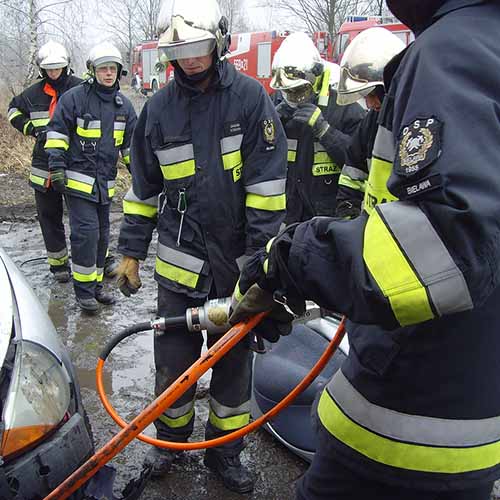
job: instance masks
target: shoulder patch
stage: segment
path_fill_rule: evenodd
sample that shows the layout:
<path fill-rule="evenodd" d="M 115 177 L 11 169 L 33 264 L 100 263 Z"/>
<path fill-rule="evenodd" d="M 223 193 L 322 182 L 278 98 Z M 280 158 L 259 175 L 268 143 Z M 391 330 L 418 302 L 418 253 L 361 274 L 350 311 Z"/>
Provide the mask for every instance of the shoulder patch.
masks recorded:
<path fill-rule="evenodd" d="M 263 132 L 263 138 L 265 142 L 269 144 L 274 145 L 276 140 L 276 130 L 274 122 L 272 119 L 265 119 L 267 120 L 263 120 L 262 124 Z"/>
<path fill-rule="evenodd" d="M 416 119 L 410 124 L 404 127 L 398 139 L 394 164 L 394 171 L 398 174 L 407 177 L 409 177 L 417 174 L 433 163 L 441 155 L 441 139 L 442 123 L 434 117 Z"/>

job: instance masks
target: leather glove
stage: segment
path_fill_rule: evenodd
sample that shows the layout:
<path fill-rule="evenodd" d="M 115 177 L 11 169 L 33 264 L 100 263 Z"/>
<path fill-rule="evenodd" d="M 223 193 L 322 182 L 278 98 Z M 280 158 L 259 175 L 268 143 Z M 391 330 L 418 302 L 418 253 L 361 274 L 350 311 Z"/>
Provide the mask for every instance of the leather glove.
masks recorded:
<path fill-rule="evenodd" d="M 116 272 L 118 286 L 120 290 L 125 296 L 129 297 L 137 292 L 142 285 L 139 275 L 139 262 L 136 258 L 128 256 L 123 256 Z"/>
<path fill-rule="evenodd" d="M 356 200 L 357 201 L 349 201 L 346 200 L 339 203 L 336 208 L 335 216 L 346 220 L 353 219 L 359 216 L 361 212 L 361 202 Z"/>
<path fill-rule="evenodd" d="M 294 121 L 305 124 L 311 128 L 313 135 L 320 140 L 330 127 L 330 126 L 324 117 L 322 112 L 319 107 L 311 103 L 305 103 L 300 105 L 299 105 L 292 118 Z"/>
<path fill-rule="evenodd" d="M 57 169 L 50 172 L 50 181 L 52 188 L 56 191 L 60 193 L 64 193 L 66 188 L 65 183 L 66 178 L 65 173 L 63 169 Z"/>

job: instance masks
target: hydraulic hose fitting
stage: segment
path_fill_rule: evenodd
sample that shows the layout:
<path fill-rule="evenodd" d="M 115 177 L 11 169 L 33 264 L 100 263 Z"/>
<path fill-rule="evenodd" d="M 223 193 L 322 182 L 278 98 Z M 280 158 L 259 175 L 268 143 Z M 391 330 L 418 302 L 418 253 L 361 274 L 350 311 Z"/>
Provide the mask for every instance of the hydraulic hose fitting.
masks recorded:
<path fill-rule="evenodd" d="M 232 327 L 229 323 L 229 319 L 231 303 L 231 297 L 225 298 L 221 298 L 208 300 L 203 306 L 188 309 L 186 312 L 186 322 L 189 331 L 196 332 L 200 332 L 205 329 L 208 334 L 226 333 Z"/>

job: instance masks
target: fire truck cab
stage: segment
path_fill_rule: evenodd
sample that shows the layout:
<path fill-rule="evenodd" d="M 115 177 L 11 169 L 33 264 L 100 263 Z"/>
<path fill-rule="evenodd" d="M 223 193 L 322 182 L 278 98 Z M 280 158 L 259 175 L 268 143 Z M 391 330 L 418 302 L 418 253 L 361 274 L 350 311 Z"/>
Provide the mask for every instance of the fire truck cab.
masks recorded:
<path fill-rule="evenodd" d="M 341 27 L 333 45 L 333 49 L 332 60 L 338 64 L 340 64 L 343 55 L 347 47 L 354 38 L 361 32 L 369 28 L 376 27 L 382 27 L 392 32 L 402 40 L 408 46 L 415 38 L 413 32 L 405 25 L 399 22 L 396 18 L 379 16 L 349 16 Z"/>

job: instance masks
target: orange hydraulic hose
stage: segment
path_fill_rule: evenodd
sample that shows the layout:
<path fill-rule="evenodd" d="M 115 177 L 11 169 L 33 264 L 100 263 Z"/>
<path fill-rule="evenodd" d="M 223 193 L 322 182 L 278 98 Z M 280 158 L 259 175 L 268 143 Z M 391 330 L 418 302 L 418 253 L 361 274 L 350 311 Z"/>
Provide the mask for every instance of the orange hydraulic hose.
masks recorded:
<path fill-rule="evenodd" d="M 223 436 L 206 441 L 194 442 L 173 442 L 160 440 L 141 434 L 135 435 L 139 440 L 157 447 L 180 450 L 192 450 L 208 448 L 219 446 L 227 443 L 245 435 L 255 430 L 260 427 L 286 407 L 302 392 L 307 388 L 323 369 L 340 344 L 345 333 L 345 318 L 342 318 L 335 335 L 319 359 L 308 374 L 304 378 L 293 390 L 278 403 L 266 413 L 254 421 L 241 428 Z M 104 361 L 99 359 L 96 371 L 97 390 L 104 406 L 115 422 L 123 428 L 127 428 L 130 424 L 124 421 L 116 412 L 110 403 L 105 393 L 102 376 Z"/>
<path fill-rule="evenodd" d="M 267 313 L 261 313 L 246 321 L 234 326 L 215 344 L 206 352 L 154 401 L 100 449 L 47 496 L 43 500 L 62 500 L 66 499 L 79 488 L 85 484 L 95 473 L 128 445 L 139 433 L 158 418 L 169 407 L 210 368 L 255 327 Z M 99 358 L 98 366 L 104 364 L 103 360 Z"/>

